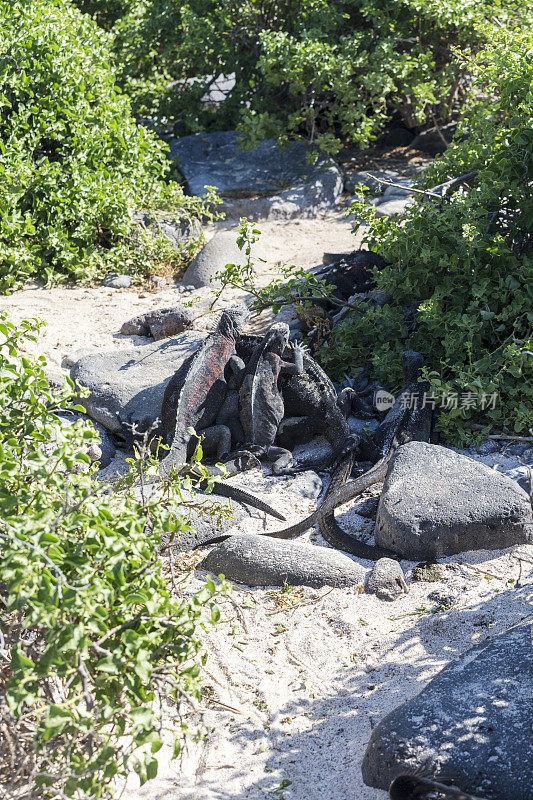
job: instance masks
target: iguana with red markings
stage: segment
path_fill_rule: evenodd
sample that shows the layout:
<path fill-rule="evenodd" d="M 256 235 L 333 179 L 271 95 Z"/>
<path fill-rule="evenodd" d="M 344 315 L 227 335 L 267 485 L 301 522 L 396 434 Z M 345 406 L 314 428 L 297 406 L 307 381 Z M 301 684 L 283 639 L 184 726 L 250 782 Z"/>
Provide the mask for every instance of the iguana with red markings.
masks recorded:
<path fill-rule="evenodd" d="M 209 446 L 216 448 L 217 458 L 222 461 L 229 454 L 231 446 L 231 435 L 227 426 L 215 424 L 226 397 L 226 370 L 241 371 L 245 364 L 236 354 L 236 341 L 249 315 L 245 307 L 235 306 L 223 311 L 217 324 L 198 350 L 182 364 L 168 384 L 164 394 L 161 413 L 163 430 L 170 450 L 160 464 L 160 476 L 166 478 L 185 469 L 194 475 L 194 470 L 187 468 L 188 459 L 192 456 L 197 440 L 191 433 L 191 429 L 204 438 Z M 286 518 L 259 499 L 239 488 L 216 481 L 212 491 L 216 493 L 246 503 L 270 514 L 279 519 Z M 250 464 L 250 454 L 244 454 L 242 458 Z"/>

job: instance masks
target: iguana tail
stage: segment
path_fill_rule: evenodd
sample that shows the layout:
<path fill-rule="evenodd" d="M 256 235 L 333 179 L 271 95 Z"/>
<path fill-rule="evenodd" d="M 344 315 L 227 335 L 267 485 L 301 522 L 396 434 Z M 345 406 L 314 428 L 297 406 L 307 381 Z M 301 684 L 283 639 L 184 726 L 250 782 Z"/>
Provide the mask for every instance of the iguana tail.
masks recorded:
<path fill-rule="evenodd" d="M 384 481 L 387 471 L 388 465 L 393 453 L 392 448 L 390 453 L 359 478 L 352 480 L 340 487 L 328 498 L 323 500 L 322 504 L 315 512 L 299 522 L 287 528 L 278 531 L 266 532 L 258 535 L 274 538 L 287 539 L 295 538 L 320 522 L 323 517 L 332 513 L 337 506 L 352 500 L 373 484 Z M 202 546 L 212 545 L 223 541 L 230 536 L 223 535 L 203 542 Z"/>
<path fill-rule="evenodd" d="M 280 520 L 285 521 L 286 517 L 265 502 L 244 490 L 238 487 L 217 481 L 213 485 L 212 491 L 216 494 L 251 506 Z M 202 488 L 201 483 L 199 488 Z"/>
<path fill-rule="evenodd" d="M 377 560 L 383 557 L 396 557 L 396 554 L 375 545 L 371 545 L 361 541 L 343 530 L 335 519 L 334 510 L 323 516 L 319 521 L 319 529 L 324 539 L 335 548 L 367 560 Z M 353 451 L 345 455 L 340 461 L 334 471 L 331 482 L 324 497 L 322 508 L 329 498 L 337 493 L 338 489 L 347 482 L 352 470 L 354 459 Z"/>

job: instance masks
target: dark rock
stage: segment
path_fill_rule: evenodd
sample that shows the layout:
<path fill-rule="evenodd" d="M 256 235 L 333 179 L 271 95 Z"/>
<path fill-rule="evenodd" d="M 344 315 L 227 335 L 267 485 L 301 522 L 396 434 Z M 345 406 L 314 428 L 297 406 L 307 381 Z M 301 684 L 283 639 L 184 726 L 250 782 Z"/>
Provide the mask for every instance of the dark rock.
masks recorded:
<path fill-rule="evenodd" d="M 441 776 L 468 793 L 496 800 L 530 800 L 533 781 L 533 741 L 531 733 L 533 678 L 532 620 L 526 620 L 491 640 L 478 644 L 442 670 L 416 697 L 406 702 L 384 718 L 373 732 L 363 760 L 362 773 L 366 785 L 386 790 L 395 776 L 403 773 L 421 773 L 438 780 Z"/>
<path fill-rule="evenodd" d="M 411 147 L 426 153 L 431 156 L 435 156 L 445 151 L 452 140 L 457 128 L 457 123 L 451 122 L 440 127 L 440 131 L 436 128 L 431 128 L 420 133 L 411 141 Z M 443 137 L 447 144 L 443 141 Z"/>
<path fill-rule="evenodd" d="M 171 156 L 184 176 L 191 194 L 204 196 L 208 185 L 215 187 L 224 202 L 220 208 L 229 219 L 236 219 L 245 216 L 252 219 L 275 218 L 311 217 L 334 208 L 340 199 L 343 189 L 343 180 L 340 170 L 331 160 L 321 157 L 314 166 L 307 161 L 308 146 L 303 142 L 295 143 L 282 150 L 274 140 L 267 140 L 251 150 L 239 150 L 239 135 L 234 131 L 201 133 L 169 141 Z"/>
<path fill-rule="evenodd" d="M 475 448 L 475 452 L 481 455 L 488 455 L 499 451 L 500 447 L 496 441 L 491 439 L 487 439 L 482 442 Z"/>
<path fill-rule="evenodd" d="M 503 474 L 515 481 L 528 495 L 533 491 L 533 467 L 523 465 L 507 471 Z"/>
<path fill-rule="evenodd" d="M 420 582 L 439 582 L 444 578 L 446 570 L 444 566 L 437 562 L 422 562 L 414 567 L 412 571 L 412 580 Z"/>
<path fill-rule="evenodd" d="M 480 463 L 440 446 L 421 442 L 411 442 L 398 448 L 391 463 L 379 504 L 375 533 L 376 544 L 399 554 L 404 558 L 433 560 L 462 551 L 482 549 L 498 549 L 533 541 L 533 516 L 528 496 L 515 482 Z"/>
<path fill-rule="evenodd" d="M 349 558 L 337 551 L 327 548 L 303 545 L 295 542 L 259 536 L 246 534 L 232 537 L 214 548 L 199 566 L 217 575 L 224 574 L 227 579 L 250 586 L 259 586 L 306 585 L 318 588 L 327 585 L 341 587 L 361 584 L 364 580 L 365 570 Z"/>
<path fill-rule="evenodd" d="M 379 497 L 369 497 L 354 506 L 353 511 L 358 515 L 364 518 L 369 519 L 374 519 L 377 513 L 379 502 Z"/>
<path fill-rule="evenodd" d="M 104 277 L 102 282 L 103 286 L 116 289 L 127 288 L 131 287 L 133 281 L 131 276 L 124 274 L 112 273 Z"/>
<path fill-rule="evenodd" d="M 450 608 L 456 603 L 459 598 L 458 593 L 449 588 L 437 588 L 428 594 L 428 599 L 436 603 L 440 607 L 444 609 Z"/>
<path fill-rule="evenodd" d="M 375 594 L 379 599 L 387 601 L 392 601 L 404 594 L 408 593 L 408 589 L 405 579 L 403 571 L 398 561 L 388 558 L 381 558 L 375 564 L 367 580 L 364 591 L 368 594 Z"/>
<path fill-rule="evenodd" d="M 137 316 L 124 323 L 119 332 L 124 335 L 136 335 L 147 336 L 151 335 L 156 341 L 183 333 L 186 329 L 190 327 L 193 321 L 193 317 L 191 311 L 184 306 L 177 305 L 170 308 L 160 309 L 156 309 L 147 313 Z"/>
<path fill-rule="evenodd" d="M 216 285 L 211 279 L 228 264 L 235 264 L 244 266 L 247 262 L 247 257 L 244 249 L 239 249 L 236 242 L 239 234 L 237 230 L 230 231 L 219 231 L 202 249 L 191 262 L 182 279 L 186 290 L 208 286 Z M 252 247 L 252 257 L 263 259 L 264 253 L 259 243 L 255 243 Z"/>
<path fill-rule="evenodd" d="M 159 343 L 152 343 L 125 350 L 89 354 L 77 361 L 71 369 L 71 378 L 91 390 L 90 396 L 80 401 L 89 416 L 112 432 L 124 432 L 124 424 L 140 424 L 144 431 L 160 417 L 163 394 L 168 382 L 185 358 L 196 351 L 206 336 L 197 332 L 187 332 L 179 337 Z"/>
<path fill-rule="evenodd" d="M 376 146 L 388 147 L 392 148 L 397 147 L 405 147 L 410 145 L 415 137 L 415 133 L 406 127 L 400 124 L 394 124 L 389 127 L 380 135 L 376 141 Z"/>

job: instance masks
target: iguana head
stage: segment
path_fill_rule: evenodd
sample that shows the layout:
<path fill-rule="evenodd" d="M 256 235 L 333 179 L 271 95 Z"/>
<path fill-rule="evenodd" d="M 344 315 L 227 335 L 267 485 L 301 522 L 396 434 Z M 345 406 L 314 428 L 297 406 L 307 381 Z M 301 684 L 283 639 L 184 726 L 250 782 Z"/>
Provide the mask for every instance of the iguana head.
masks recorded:
<path fill-rule="evenodd" d="M 243 305 L 236 304 L 227 308 L 222 313 L 218 325 L 220 332 L 225 336 L 236 338 L 240 334 L 250 315 L 249 310 Z"/>
<path fill-rule="evenodd" d="M 402 367 L 408 382 L 418 377 L 421 369 L 425 364 L 424 358 L 419 352 L 409 350 L 402 353 Z"/>
<path fill-rule="evenodd" d="M 281 356 L 287 345 L 289 340 L 290 332 L 289 326 L 285 323 L 276 323 L 270 327 L 265 337 L 264 344 L 264 349 L 275 353 Z"/>

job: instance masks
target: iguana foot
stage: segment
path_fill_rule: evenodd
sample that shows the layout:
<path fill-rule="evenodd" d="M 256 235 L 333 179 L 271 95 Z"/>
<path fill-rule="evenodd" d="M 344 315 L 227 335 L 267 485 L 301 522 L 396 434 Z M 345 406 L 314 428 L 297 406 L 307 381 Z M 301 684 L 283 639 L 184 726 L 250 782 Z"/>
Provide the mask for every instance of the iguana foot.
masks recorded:
<path fill-rule="evenodd" d="M 237 473 L 261 467 L 261 462 L 254 454 L 248 451 L 238 451 L 240 452 L 230 454 L 225 461 L 223 461 L 225 467 L 231 475 L 237 474 Z"/>

